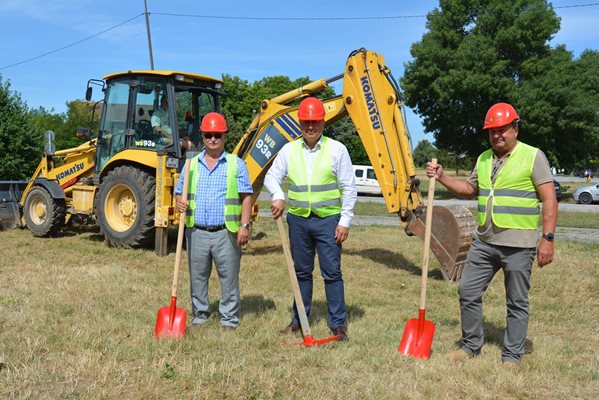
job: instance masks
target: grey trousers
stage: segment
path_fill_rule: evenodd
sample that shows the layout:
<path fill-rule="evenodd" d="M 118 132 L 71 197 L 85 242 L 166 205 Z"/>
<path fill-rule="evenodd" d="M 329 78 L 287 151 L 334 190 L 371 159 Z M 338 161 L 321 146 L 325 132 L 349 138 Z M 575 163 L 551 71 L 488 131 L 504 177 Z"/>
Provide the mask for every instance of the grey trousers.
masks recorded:
<path fill-rule="evenodd" d="M 219 311 L 221 315 L 221 326 L 238 326 L 240 321 L 240 303 L 239 280 L 241 249 L 236 242 L 236 234 L 230 232 L 226 229 L 215 232 L 208 232 L 193 228 L 186 229 L 187 249 L 190 273 L 191 300 L 194 319 L 198 320 L 207 319 L 210 315 L 208 291 L 208 284 L 212 269 L 213 260 L 218 274 L 221 290 L 221 297 L 219 305 Z"/>
<path fill-rule="evenodd" d="M 503 343 L 502 360 L 514 362 L 519 362 L 524 350 L 529 318 L 529 291 L 532 266 L 536 253 L 536 248 L 518 248 L 492 245 L 475 238 L 469 252 L 458 287 L 460 302 L 462 334 L 462 349 L 469 354 L 476 355 L 480 353 L 484 342 L 482 302 L 482 297 L 494 276 L 502 268 L 504 272 L 504 283 L 506 294 L 507 315 L 506 326 Z"/>

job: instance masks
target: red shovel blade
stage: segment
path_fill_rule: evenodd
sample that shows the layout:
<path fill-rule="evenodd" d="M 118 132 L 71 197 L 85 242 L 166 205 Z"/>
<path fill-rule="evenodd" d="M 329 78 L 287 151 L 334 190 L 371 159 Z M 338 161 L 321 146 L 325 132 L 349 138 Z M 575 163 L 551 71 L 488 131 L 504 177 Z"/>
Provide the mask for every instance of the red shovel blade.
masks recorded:
<path fill-rule="evenodd" d="M 419 312 L 419 318 L 408 319 L 403 336 L 398 349 L 399 353 L 416 358 L 423 359 L 429 359 L 435 328 L 434 322 L 425 319 L 425 310 L 421 309 Z"/>
<path fill-rule="evenodd" d="M 300 345 L 306 347 L 310 347 L 317 346 L 338 340 L 338 336 L 334 336 L 318 340 L 311 336 L 304 336 L 303 338 L 303 342 L 288 343 L 291 345 Z"/>
<path fill-rule="evenodd" d="M 154 336 L 161 339 L 178 338 L 185 336 L 186 326 L 186 320 L 187 314 L 185 309 L 176 306 L 176 296 L 171 297 L 171 302 L 170 306 L 161 307 L 158 312 L 155 328 Z"/>

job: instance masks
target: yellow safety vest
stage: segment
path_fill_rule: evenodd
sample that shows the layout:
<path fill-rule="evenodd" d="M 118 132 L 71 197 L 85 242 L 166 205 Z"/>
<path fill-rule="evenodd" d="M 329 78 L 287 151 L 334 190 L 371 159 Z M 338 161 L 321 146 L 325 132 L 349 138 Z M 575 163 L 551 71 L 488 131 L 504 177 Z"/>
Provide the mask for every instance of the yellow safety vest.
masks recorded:
<path fill-rule="evenodd" d="M 479 190 L 478 195 L 478 226 L 484 226 L 487 216 L 487 205 L 489 197 L 492 197 L 492 204 L 491 217 L 494 224 L 501 228 L 535 230 L 539 222 L 539 199 L 532 178 L 532 170 L 538 149 L 523 143 L 519 142 L 508 158 L 505 164 L 498 174 L 494 184 L 491 180 L 491 174 L 493 158 L 493 153 L 490 149 L 481 154 L 477 161 L 477 169 Z"/>
<path fill-rule="evenodd" d="M 291 143 L 288 166 L 288 176 L 290 183 L 288 194 L 289 198 L 289 213 L 303 217 L 308 217 L 312 211 L 321 218 L 341 213 L 341 193 L 339 189 L 337 180 L 332 171 L 332 156 L 330 143 L 327 137 L 322 137 L 319 150 L 312 166 L 312 177 L 308 180 L 307 168 L 303 148 L 304 138 Z"/>
<path fill-rule="evenodd" d="M 236 155 L 232 154 L 226 154 L 227 168 L 227 185 L 224 210 L 224 216 L 225 224 L 228 230 L 234 233 L 239 230 L 241 218 L 241 207 L 238 190 L 237 182 L 238 164 Z M 188 207 L 186 211 L 185 223 L 187 227 L 195 227 L 195 221 L 194 214 L 196 206 L 196 193 L 198 181 L 198 175 L 199 154 L 191 160 L 190 171 L 190 175 L 188 179 Z"/>

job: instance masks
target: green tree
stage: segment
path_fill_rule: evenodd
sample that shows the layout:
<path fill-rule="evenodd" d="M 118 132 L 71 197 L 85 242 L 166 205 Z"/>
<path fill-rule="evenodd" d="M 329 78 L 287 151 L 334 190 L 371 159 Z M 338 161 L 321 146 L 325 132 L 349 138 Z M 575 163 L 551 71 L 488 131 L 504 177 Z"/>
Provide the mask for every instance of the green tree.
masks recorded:
<path fill-rule="evenodd" d="M 414 163 L 416 167 L 422 167 L 429 161 L 433 158 L 437 156 L 437 150 L 432 143 L 427 140 L 421 140 L 418 144 L 414 150 L 413 157 Z"/>
<path fill-rule="evenodd" d="M 428 32 L 410 49 L 414 60 L 407 64 L 402 83 L 405 93 L 406 104 L 422 115 L 425 130 L 434 134 L 436 146 L 457 153 L 465 151 L 473 159 L 488 146 L 488 138 L 482 130 L 484 115 L 492 104 L 501 101 L 515 103 L 519 97 L 518 86 L 527 79 L 535 79 L 526 75 L 525 64 L 532 60 L 543 60 L 552 53 L 548 42 L 559 29 L 559 19 L 546 0 L 440 0 L 440 6 L 427 15 Z"/>
<path fill-rule="evenodd" d="M 227 143 L 227 150 L 232 150 L 238 142 L 245 131 L 250 125 L 255 115 L 259 112 L 262 100 L 269 100 L 311 82 L 308 77 L 304 77 L 293 80 L 286 76 L 278 76 L 266 77 L 252 83 L 235 76 L 225 74 L 221 77 L 224 83 L 223 89 L 226 94 L 222 103 L 222 108 L 223 112 L 226 117 L 229 128 L 229 139 Z M 327 98 L 335 94 L 333 88 L 328 88 L 318 97 Z"/>
<path fill-rule="evenodd" d="M 65 103 L 67 106 L 66 119 L 60 133 L 56 131 L 56 145 L 59 149 L 76 147 L 89 140 L 88 138 L 82 137 L 78 137 L 76 134 L 80 128 L 89 128 L 91 132 L 97 132 L 100 115 L 98 112 L 102 109 L 97 108 L 94 118 L 94 126 L 90 126 L 91 117 L 93 106 L 95 104 L 84 101 L 76 100 Z"/>
<path fill-rule="evenodd" d="M 595 51 L 585 51 L 578 60 L 573 60 L 571 52 L 559 45 L 549 56 L 542 59 L 533 59 L 523 64 L 523 75 L 534 79 L 524 79 L 519 87 L 518 96 L 519 113 L 523 118 L 521 139 L 544 150 L 551 164 L 557 167 L 584 169 L 588 167 L 591 159 L 599 157 L 599 53 Z"/>
<path fill-rule="evenodd" d="M 43 142 L 41 133 L 36 128 L 33 120 L 25 102 L 21 99 L 20 94 L 11 90 L 9 81 L 3 83 L 0 75 L 0 179 L 9 180 L 20 180 L 27 179 L 33 172 L 41 157 Z"/>
<path fill-rule="evenodd" d="M 363 143 L 350 118 L 346 115 L 338 121 L 324 129 L 324 135 L 332 138 L 344 144 L 348 150 L 351 160 L 354 165 L 371 165 L 371 162 L 365 149 Z"/>

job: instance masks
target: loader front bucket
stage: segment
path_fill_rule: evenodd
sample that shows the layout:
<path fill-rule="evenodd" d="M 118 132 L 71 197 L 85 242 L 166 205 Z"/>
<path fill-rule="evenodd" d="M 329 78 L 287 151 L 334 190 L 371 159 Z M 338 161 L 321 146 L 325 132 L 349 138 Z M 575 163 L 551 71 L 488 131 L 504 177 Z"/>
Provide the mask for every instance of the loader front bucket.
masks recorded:
<path fill-rule="evenodd" d="M 472 213 L 465 207 L 460 205 L 452 205 L 448 206 L 434 206 L 433 210 L 430 248 L 441 265 L 441 272 L 446 281 L 459 281 L 468 251 L 472 242 L 472 237 L 477 225 Z M 405 228 L 407 235 L 414 235 L 424 239 L 425 229 L 425 207 L 418 207 Z"/>

